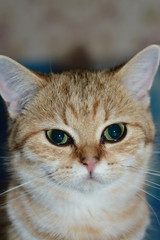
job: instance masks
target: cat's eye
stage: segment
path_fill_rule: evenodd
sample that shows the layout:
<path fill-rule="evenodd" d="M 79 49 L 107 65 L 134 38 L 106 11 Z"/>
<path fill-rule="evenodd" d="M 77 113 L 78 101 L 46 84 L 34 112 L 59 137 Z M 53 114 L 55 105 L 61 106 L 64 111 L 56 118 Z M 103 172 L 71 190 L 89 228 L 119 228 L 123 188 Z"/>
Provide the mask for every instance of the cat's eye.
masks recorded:
<path fill-rule="evenodd" d="M 101 137 L 101 143 L 110 142 L 117 142 L 122 140 L 125 136 L 127 131 L 126 126 L 124 123 L 116 123 L 118 124 L 113 124 L 107 127 L 104 131 Z"/>
<path fill-rule="evenodd" d="M 73 143 L 73 139 L 65 132 L 61 130 L 47 130 L 46 133 L 47 139 L 52 143 L 58 146 L 61 146 L 68 145 Z"/>

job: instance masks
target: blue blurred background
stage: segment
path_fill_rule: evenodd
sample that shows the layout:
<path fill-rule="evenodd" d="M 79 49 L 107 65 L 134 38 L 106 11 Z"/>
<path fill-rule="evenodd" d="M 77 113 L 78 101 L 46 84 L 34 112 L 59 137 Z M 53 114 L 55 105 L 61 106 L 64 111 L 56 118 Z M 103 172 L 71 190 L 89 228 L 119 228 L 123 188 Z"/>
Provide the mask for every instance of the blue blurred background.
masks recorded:
<path fill-rule="evenodd" d="M 151 225 L 149 229 L 146 237 L 145 240 L 159 240 L 160 238 L 160 67 L 159 70 L 155 78 L 155 80 L 153 86 L 151 90 L 151 108 L 153 116 L 157 131 L 155 139 L 154 150 L 152 160 L 150 165 L 150 169 L 157 171 L 157 176 L 155 176 L 148 174 L 148 180 L 149 180 L 157 184 L 159 184 L 159 187 L 158 185 L 150 184 L 153 186 L 146 186 L 146 190 L 149 194 L 147 195 L 150 206 L 151 220 Z"/>

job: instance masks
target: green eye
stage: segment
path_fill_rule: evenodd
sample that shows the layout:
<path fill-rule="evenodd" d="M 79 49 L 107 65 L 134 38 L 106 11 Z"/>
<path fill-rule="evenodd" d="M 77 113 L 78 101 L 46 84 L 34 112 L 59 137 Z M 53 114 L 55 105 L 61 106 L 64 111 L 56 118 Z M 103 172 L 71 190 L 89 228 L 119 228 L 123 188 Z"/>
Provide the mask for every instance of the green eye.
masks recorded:
<path fill-rule="evenodd" d="M 125 137 L 126 133 L 126 128 L 125 124 L 121 123 L 117 123 L 119 124 L 115 124 L 111 125 L 104 130 L 102 137 L 102 143 L 107 142 L 105 141 L 112 142 L 117 142 L 121 140 Z"/>
<path fill-rule="evenodd" d="M 59 146 L 71 144 L 73 142 L 71 137 L 68 136 L 68 134 L 61 130 L 47 130 L 46 133 L 46 135 L 49 141 L 54 144 Z"/>

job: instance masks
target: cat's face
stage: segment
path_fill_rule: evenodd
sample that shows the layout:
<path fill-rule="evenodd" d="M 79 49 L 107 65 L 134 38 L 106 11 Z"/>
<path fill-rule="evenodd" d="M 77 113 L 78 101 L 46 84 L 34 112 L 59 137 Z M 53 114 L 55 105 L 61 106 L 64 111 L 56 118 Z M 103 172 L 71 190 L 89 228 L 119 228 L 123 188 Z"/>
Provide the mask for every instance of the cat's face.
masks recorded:
<path fill-rule="evenodd" d="M 2 57 L 1 61 L 0 76 L 0 84 L 1 94 L 7 104 L 9 113 L 14 122 L 12 128 L 9 140 L 9 144 L 13 158 L 12 165 L 17 177 L 24 181 L 29 181 L 38 178 L 55 186 L 62 188 L 79 191 L 94 191 L 119 184 L 119 186 L 125 186 L 129 183 L 137 181 L 137 184 L 142 184 L 149 158 L 150 158 L 154 133 L 154 127 L 149 109 L 149 99 L 148 92 L 150 88 L 159 63 L 159 46 L 152 46 L 147 48 L 135 57 L 120 69 L 114 72 L 75 72 L 63 73 L 59 75 L 42 76 L 31 72 L 8 58 Z"/>
<path fill-rule="evenodd" d="M 22 115 L 18 117 L 15 127 L 11 136 L 10 141 L 12 148 L 16 150 L 18 157 L 16 163 L 18 168 L 28 170 L 31 178 L 35 176 L 44 176 L 47 180 L 66 188 L 84 191 L 94 191 L 107 186 L 116 181 L 126 181 L 131 175 L 135 178 L 141 167 L 145 167 L 148 161 L 151 150 L 151 144 L 154 133 L 150 113 L 140 107 L 134 99 L 130 95 L 121 83 L 119 78 L 116 74 L 103 72 L 95 73 L 83 72 L 79 73 L 73 72 L 60 75 L 51 75 L 51 81 L 48 81 L 45 87 L 40 91 L 32 102 L 22 111 Z"/>

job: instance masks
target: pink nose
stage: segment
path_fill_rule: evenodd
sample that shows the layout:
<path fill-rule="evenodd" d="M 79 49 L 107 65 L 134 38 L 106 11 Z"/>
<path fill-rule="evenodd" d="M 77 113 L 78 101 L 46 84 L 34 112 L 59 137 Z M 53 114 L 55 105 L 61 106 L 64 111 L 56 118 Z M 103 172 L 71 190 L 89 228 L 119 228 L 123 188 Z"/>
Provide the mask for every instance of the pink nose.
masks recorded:
<path fill-rule="evenodd" d="M 83 161 L 83 165 L 85 165 L 87 169 L 90 174 L 94 171 L 97 160 L 93 158 L 88 158 Z"/>

